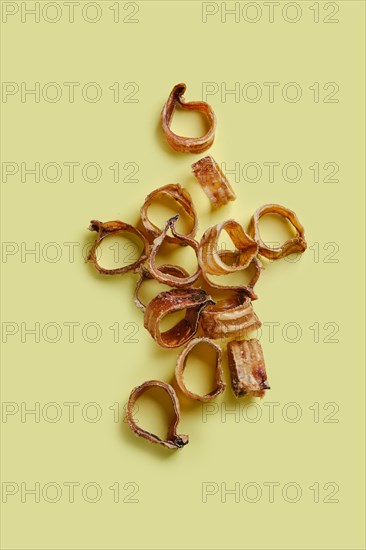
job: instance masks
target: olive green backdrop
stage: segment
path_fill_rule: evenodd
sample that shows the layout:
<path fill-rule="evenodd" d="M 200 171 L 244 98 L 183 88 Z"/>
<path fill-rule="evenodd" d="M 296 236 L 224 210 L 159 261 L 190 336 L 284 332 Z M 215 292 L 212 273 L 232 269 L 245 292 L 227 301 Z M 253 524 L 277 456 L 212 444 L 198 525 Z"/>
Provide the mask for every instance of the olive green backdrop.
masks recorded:
<path fill-rule="evenodd" d="M 363 549 L 364 433 L 363 303 L 364 139 L 364 2 L 228 2 L 165 1 L 99 2 L 1 2 L 2 16 L 2 339 L 2 548 L 7 549 Z M 174 453 L 133 437 L 125 424 L 123 408 L 132 387 L 152 377 L 172 382 L 177 352 L 160 350 L 144 329 L 142 316 L 132 302 L 135 276 L 108 278 L 97 275 L 83 257 L 93 237 L 87 230 L 90 219 L 120 219 L 135 225 L 143 198 L 157 186 L 178 182 L 188 188 L 198 209 L 200 237 L 207 226 L 231 217 L 246 225 L 257 206 L 276 201 L 295 210 L 305 227 L 309 248 L 303 256 L 268 264 L 259 282 L 255 310 L 263 323 L 261 337 L 271 389 L 263 399 L 235 401 L 229 389 L 213 403 L 205 406 L 184 401 L 179 432 L 190 434 L 190 445 Z M 168 148 L 160 131 L 159 113 L 174 83 L 187 83 L 186 100 L 207 99 L 218 118 L 216 141 L 209 152 L 223 167 L 237 193 L 237 200 L 214 213 L 189 168 L 200 156 L 175 153 Z M 136 414 L 143 425 L 162 432 L 167 414 L 147 399 Z M 118 266 L 136 255 L 135 244 L 125 240 L 104 249 L 105 261 Z M 203 129 L 199 116 L 181 115 L 174 121 L 176 131 L 197 136 Z M 204 356 L 195 356 L 186 378 L 198 390 L 205 385 Z M 268 219 L 262 234 L 271 242 L 285 237 L 286 229 Z M 164 220 L 167 211 L 154 209 L 155 219 Z"/>

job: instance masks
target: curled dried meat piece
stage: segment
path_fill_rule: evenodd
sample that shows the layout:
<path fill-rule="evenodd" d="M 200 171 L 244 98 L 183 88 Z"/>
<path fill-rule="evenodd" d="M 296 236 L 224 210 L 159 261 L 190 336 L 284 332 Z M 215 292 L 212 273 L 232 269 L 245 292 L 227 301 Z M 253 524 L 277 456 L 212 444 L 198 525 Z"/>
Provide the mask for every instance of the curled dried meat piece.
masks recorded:
<path fill-rule="evenodd" d="M 262 348 L 259 341 L 255 338 L 250 340 L 231 341 L 227 344 L 228 362 L 231 378 L 232 389 L 236 397 L 248 396 L 259 397 L 263 397 L 266 389 L 270 389 L 268 384 Z"/>
<path fill-rule="evenodd" d="M 296 215 L 292 210 L 277 204 L 267 204 L 257 209 L 251 219 L 249 226 L 248 232 L 257 242 L 259 246 L 259 254 L 267 258 L 273 260 L 282 258 L 292 253 L 299 252 L 305 252 L 307 245 L 304 235 L 304 229 Z M 266 214 L 276 214 L 285 218 L 292 224 L 296 231 L 296 236 L 287 240 L 283 245 L 277 248 L 273 248 L 266 245 L 261 239 L 259 229 L 259 219 Z"/>
<path fill-rule="evenodd" d="M 154 190 L 147 196 L 143 205 L 140 211 L 142 223 L 147 233 L 153 238 L 155 238 L 161 234 L 162 230 L 152 223 L 148 217 L 148 209 L 152 202 L 165 197 L 169 197 L 175 200 L 186 212 L 192 223 L 192 228 L 186 236 L 192 238 L 194 238 L 196 234 L 198 225 L 196 210 L 190 195 L 187 190 L 183 188 L 178 184 L 170 184 Z M 167 236 L 166 239 L 168 243 L 179 243 L 179 239 L 175 237 Z"/>
<path fill-rule="evenodd" d="M 143 266 L 141 266 L 140 271 L 140 277 L 136 285 L 134 295 L 134 299 L 136 306 L 144 312 L 146 307 L 141 301 L 139 297 L 139 291 L 142 284 L 146 279 L 153 279 L 153 278 L 149 271 Z M 169 264 L 165 264 L 158 267 L 160 272 L 179 277 L 188 277 L 189 275 L 183 268 Z"/>
<path fill-rule="evenodd" d="M 150 333 L 154 339 L 161 347 L 168 348 L 176 348 L 181 346 L 190 340 L 196 333 L 200 315 L 203 309 L 210 304 L 214 303 L 210 296 L 203 290 L 195 288 L 187 289 L 175 289 L 161 293 L 151 300 L 146 307 L 144 315 L 144 326 Z M 185 317 L 174 326 L 165 332 L 161 332 L 159 326 L 162 319 L 167 315 L 181 310 L 186 310 Z"/>
<path fill-rule="evenodd" d="M 176 364 L 175 375 L 178 386 L 184 395 L 192 399 L 204 402 L 211 400 L 224 391 L 225 387 L 225 383 L 223 382 L 222 359 L 222 352 L 219 346 L 207 338 L 195 338 L 189 342 L 179 355 Z M 215 378 L 216 386 L 214 390 L 203 396 L 189 391 L 184 383 L 183 376 L 188 356 L 191 350 L 201 342 L 210 346 L 215 350 L 216 356 L 216 363 Z"/>
<path fill-rule="evenodd" d="M 216 339 L 220 339 L 232 337 L 238 338 L 243 336 L 249 331 L 256 330 L 261 326 L 261 322 L 254 312 L 251 299 L 243 293 L 237 293 L 236 295 L 220 301 L 213 305 L 209 305 L 202 313 L 200 320 L 200 324 L 204 334 L 207 338 Z"/>
<path fill-rule="evenodd" d="M 171 385 L 157 380 L 150 380 L 134 388 L 130 395 L 127 407 L 127 420 L 130 427 L 134 434 L 150 441 L 171 449 L 178 449 L 184 447 L 189 441 L 188 435 L 178 435 L 176 432 L 178 424 L 180 420 L 180 407 L 178 398 L 174 389 Z M 159 437 L 145 430 L 138 426 L 133 417 L 133 410 L 136 402 L 141 395 L 153 387 L 157 387 L 162 389 L 167 392 L 172 402 L 174 410 L 174 416 L 168 428 L 167 437 L 165 440 L 160 439 Z"/>
<path fill-rule="evenodd" d="M 128 224 L 118 220 L 114 221 L 104 222 L 104 223 L 97 220 L 92 220 L 90 223 L 89 230 L 98 232 L 98 236 L 91 249 L 86 260 L 91 261 L 99 272 L 106 275 L 113 275 L 122 274 L 132 270 L 136 270 L 147 258 L 149 250 L 149 244 L 145 236 L 136 228 Z M 96 252 L 103 239 L 110 235 L 114 235 L 125 232 L 134 234 L 143 242 L 143 249 L 138 260 L 131 264 L 113 269 L 106 269 L 99 265 Z"/>
<path fill-rule="evenodd" d="M 187 245 L 192 247 L 198 259 L 199 245 L 197 241 L 186 236 L 180 235 L 175 231 L 175 224 L 179 216 L 177 215 L 168 220 L 163 231 L 153 242 L 150 254 L 147 261 L 147 268 L 152 276 L 161 283 L 166 284 L 172 287 L 187 287 L 193 284 L 197 280 L 200 275 L 201 270 L 199 265 L 197 265 L 197 269 L 194 274 L 183 277 L 179 274 L 179 276 L 174 275 L 170 272 L 164 272 L 158 267 L 157 267 L 155 262 L 157 254 L 164 240 L 166 239 L 168 230 L 171 229 L 172 234 L 178 239 L 182 245 Z"/>
<path fill-rule="evenodd" d="M 209 287 L 219 290 L 225 290 L 238 292 L 247 294 L 252 300 L 256 300 L 257 296 L 254 291 L 254 287 L 259 279 L 262 269 L 262 265 L 258 258 L 254 257 L 247 269 L 253 269 L 253 274 L 251 279 L 247 285 L 220 285 L 216 283 L 209 279 L 208 275 L 205 270 L 206 269 L 201 269 L 201 275 L 204 280 Z M 232 264 L 237 261 L 237 253 L 233 251 L 224 251 L 219 253 L 219 255 L 226 258 L 228 260 L 230 259 Z M 225 278 L 223 276 L 223 281 Z"/>
<path fill-rule="evenodd" d="M 213 109 L 205 102 L 200 101 L 192 102 L 185 102 L 183 96 L 186 90 L 186 86 L 183 82 L 174 86 L 165 105 L 164 106 L 161 115 L 162 128 L 169 144 L 173 149 L 179 152 L 200 153 L 208 149 L 212 144 L 214 140 L 216 127 L 216 118 Z M 176 135 L 170 128 L 172 118 L 177 105 L 185 110 L 196 110 L 205 114 L 209 123 L 209 128 L 207 132 L 204 136 L 196 138 L 185 137 Z"/>
<path fill-rule="evenodd" d="M 244 230 L 240 224 L 233 220 L 228 220 L 210 227 L 206 230 L 200 241 L 198 258 L 202 271 L 215 275 L 223 275 L 247 268 L 257 254 L 258 250 L 258 245 L 256 241 L 246 234 Z M 220 235 L 224 229 L 229 236 L 236 248 L 235 252 L 235 262 L 231 265 L 225 263 L 222 259 L 225 255 L 225 253 L 220 255 L 218 248 Z"/>
<path fill-rule="evenodd" d="M 193 173 L 200 184 L 203 190 L 214 206 L 218 207 L 236 199 L 235 193 L 226 177 L 217 163 L 211 156 L 207 156 L 192 164 L 192 169 Z"/>

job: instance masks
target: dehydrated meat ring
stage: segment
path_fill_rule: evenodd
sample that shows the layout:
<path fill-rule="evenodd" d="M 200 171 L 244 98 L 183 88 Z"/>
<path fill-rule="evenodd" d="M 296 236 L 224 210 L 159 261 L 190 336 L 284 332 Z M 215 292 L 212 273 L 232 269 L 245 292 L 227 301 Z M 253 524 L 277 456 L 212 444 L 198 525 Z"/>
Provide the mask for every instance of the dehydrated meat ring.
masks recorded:
<path fill-rule="evenodd" d="M 144 265 L 141 265 L 139 272 L 140 276 L 135 288 L 134 295 L 134 300 L 137 307 L 144 312 L 146 308 L 146 305 L 142 303 L 139 297 L 139 292 L 142 285 L 145 280 L 151 280 L 154 278 L 149 271 Z M 181 267 L 169 264 L 164 264 L 159 267 L 159 271 L 176 277 L 189 277 L 189 274 Z"/>
<path fill-rule="evenodd" d="M 206 269 L 201 269 L 201 275 L 204 280 L 208 286 L 214 289 L 225 291 L 225 290 L 239 292 L 244 293 L 249 296 L 252 300 L 256 300 L 258 295 L 254 292 L 254 288 L 260 276 L 262 269 L 262 265 L 258 258 L 254 257 L 252 261 L 246 269 L 253 269 L 254 271 L 249 282 L 247 284 L 239 285 L 218 284 L 209 279 L 208 275 L 205 270 Z M 233 259 L 235 261 L 231 263 L 237 262 L 238 257 L 238 253 L 234 251 L 221 251 L 219 253 L 220 257 L 224 257 Z M 224 280 L 226 276 L 222 276 L 222 280 Z"/>
<path fill-rule="evenodd" d="M 144 326 L 150 333 L 154 339 L 161 347 L 168 348 L 176 348 L 181 346 L 190 340 L 196 333 L 200 315 L 203 309 L 208 305 L 214 303 L 210 296 L 203 290 L 195 288 L 189 288 L 187 289 L 175 289 L 166 292 L 162 292 L 150 301 L 146 307 L 144 315 Z M 164 332 L 160 332 L 160 321 L 167 315 L 181 310 L 186 310 L 185 317 L 170 329 Z"/>
<path fill-rule="evenodd" d="M 150 441 L 171 449 L 178 449 L 184 447 L 189 441 L 189 435 L 178 435 L 176 432 L 178 424 L 180 420 L 180 407 L 178 398 L 174 389 L 171 385 L 157 380 L 151 380 L 145 382 L 139 386 L 135 387 L 132 391 L 129 398 L 127 408 L 127 420 L 130 427 L 134 434 Z M 168 428 L 167 437 L 165 440 L 160 439 L 159 437 L 141 428 L 136 422 L 133 417 L 133 410 L 137 400 L 145 392 L 154 387 L 160 388 L 167 392 L 172 402 L 174 410 L 174 416 Z"/>
<path fill-rule="evenodd" d="M 268 384 L 262 348 L 260 342 L 256 339 L 247 340 L 231 341 L 227 344 L 228 362 L 231 378 L 232 389 L 236 397 L 248 396 L 257 397 L 263 397 L 266 389 L 270 389 Z"/>
<path fill-rule="evenodd" d="M 214 207 L 219 207 L 227 203 L 236 199 L 236 195 L 229 182 L 216 161 L 210 156 L 206 156 L 195 163 L 191 165 L 193 173 L 207 196 L 210 200 Z"/>
<path fill-rule="evenodd" d="M 147 196 L 140 210 L 141 221 L 147 233 L 150 237 L 155 238 L 161 234 L 162 230 L 152 223 L 148 216 L 148 208 L 153 202 L 163 198 L 168 197 L 172 199 L 183 208 L 192 223 L 192 227 L 186 236 L 192 238 L 196 235 L 198 223 L 196 211 L 189 192 L 178 184 L 168 184 L 153 191 Z M 167 235 L 166 241 L 170 243 L 176 243 L 180 244 L 178 238 Z"/>
<path fill-rule="evenodd" d="M 233 296 L 219 301 L 214 305 L 210 305 L 203 311 L 200 319 L 200 323 L 205 337 L 213 339 L 220 339 L 233 337 L 237 338 L 246 335 L 249 331 L 253 331 L 261 327 L 261 323 L 254 311 L 251 299 L 243 293 L 238 293 Z"/>
<path fill-rule="evenodd" d="M 200 153 L 208 149 L 212 144 L 214 140 L 216 127 L 216 118 L 213 109 L 205 102 L 200 101 L 190 102 L 186 102 L 183 97 L 186 90 L 186 86 L 183 82 L 175 86 L 171 92 L 168 99 L 163 108 L 161 115 L 162 128 L 169 144 L 173 149 L 179 152 Z M 180 107 L 184 110 L 194 110 L 199 111 L 205 114 L 209 123 L 209 128 L 204 136 L 196 138 L 183 137 L 176 134 L 170 128 L 171 122 L 176 106 Z"/>
<path fill-rule="evenodd" d="M 145 236 L 136 228 L 128 224 L 118 220 L 114 221 L 104 222 L 104 223 L 97 220 L 92 220 L 90 223 L 89 230 L 98 232 L 98 236 L 91 249 L 86 260 L 91 261 L 99 272 L 106 275 L 116 275 L 125 273 L 132 270 L 136 270 L 146 259 L 148 255 L 149 247 L 150 246 Z M 104 268 L 99 265 L 96 252 L 100 244 L 106 237 L 125 232 L 136 235 L 143 242 L 143 249 L 138 260 L 129 265 L 111 269 Z"/>
<path fill-rule="evenodd" d="M 304 229 L 297 216 L 292 210 L 277 204 L 267 204 L 257 209 L 251 219 L 248 230 L 249 234 L 256 240 L 259 246 L 259 254 L 267 258 L 273 260 L 282 258 L 292 253 L 299 252 L 305 252 L 307 245 L 304 235 Z M 276 214 L 288 220 L 295 229 L 296 231 L 296 236 L 289 239 L 279 247 L 273 248 L 266 245 L 261 239 L 259 229 L 259 219 L 267 214 Z"/>
<path fill-rule="evenodd" d="M 179 216 L 177 215 L 167 221 L 164 229 L 160 235 L 156 237 L 152 245 L 150 253 L 147 262 L 147 267 L 153 277 L 161 283 L 166 284 L 172 287 L 187 287 L 194 283 L 199 277 L 201 270 L 198 261 L 199 245 L 197 241 L 189 237 L 178 234 L 175 229 L 175 224 Z M 181 244 L 185 246 L 188 245 L 193 249 L 197 258 L 197 269 L 194 274 L 183 277 L 181 275 L 176 276 L 171 273 L 164 273 L 156 264 L 156 257 L 159 250 L 167 236 L 167 232 L 170 229 L 174 237 L 176 237 Z"/>
<path fill-rule="evenodd" d="M 189 342 L 179 355 L 176 364 L 175 375 L 178 386 L 184 395 L 192 399 L 204 402 L 212 400 L 214 398 L 224 391 L 225 387 L 225 383 L 223 382 L 222 359 L 222 352 L 219 346 L 207 338 L 195 338 Z M 216 387 L 210 392 L 203 396 L 190 391 L 187 388 L 184 381 L 183 376 L 189 354 L 193 348 L 202 343 L 203 343 L 211 347 L 215 350 L 216 358 L 215 379 Z"/>
<path fill-rule="evenodd" d="M 228 220 L 212 226 L 206 230 L 200 241 L 198 258 L 202 270 L 214 275 L 221 275 L 246 269 L 256 256 L 258 251 L 258 244 L 254 239 L 247 235 L 241 225 L 234 220 Z M 222 260 L 223 255 L 219 252 L 219 239 L 223 230 L 227 233 L 235 246 L 236 261 L 233 265 L 229 265 Z"/>

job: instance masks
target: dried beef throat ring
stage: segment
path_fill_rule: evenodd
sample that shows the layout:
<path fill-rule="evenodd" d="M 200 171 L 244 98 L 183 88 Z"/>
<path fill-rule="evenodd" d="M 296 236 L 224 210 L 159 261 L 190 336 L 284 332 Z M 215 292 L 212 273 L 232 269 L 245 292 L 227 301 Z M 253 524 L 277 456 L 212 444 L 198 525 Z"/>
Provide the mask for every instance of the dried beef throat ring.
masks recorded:
<path fill-rule="evenodd" d="M 173 387 L 170 385 L 161 381 L 155 380 L 150 380 L 134 388 L 130 395 L 127 407 L 127 420 L 130 427 L 134 434 L 145 439 L 171 449 L 178 449 L 184 447 L 189 441 L 188 435 L 178 435 L 176 432 L 178 424 L 180 420 L 180 407 L 178 398 Z M 133 417 L 133 410 L 137 400 L 144 393 L 153 387 L 157 387 L 162 389 L 167 392 L 172 402 L 174 410 L 174 416 L 168 428 L 167 437 L 165 440 L 160 439 L 159 437 L 145 430 L 138 426 Z"/>
<path fill-rule="evenodd" d="M 250 340 L 242 340 L 238 341 L 234 340 L 227 344 L 228 362 L 231 378 L 232 390 L 236 397 L 248 396 L 257 397 L 263 397 L 266 389 L 270 389 L 268 384 L 262 348 L 259 341 L 255 338 Z"/>
<path fill-rule="evenodd" d="M 169 184 L 153 191 L 147 196 L 143 205 L 140 211 L 142 224 L 150 237 L 155 238 L 161 234 L 162 230 L 152 223 L 148 217 L 148 207 L 155 201 L 165 197 L 169 197 L 176 201 L 185 211 L 192 223 L 192 228 L 186 236 L 192 238 L 194 238 L 196 234 L 198 225 L 196 210 L 189 193 L 178 184 Z M 177 243 L 180 241 L 175 237 L 167 236 L 166 239 L 168 243 Z"/>
<path fill-rule="evenodd" d="M 299 252 L 305 252 L 307 245 L 304 235 L 304 229 L 296 215 L 292 210 L 277 204 L 268 204 L 257 209 L 251 219 L 249 226 L 248 232 L 257 242 L 259 246 L 259 254 L 269 259 L 273 260 L 280 259 L 292 253 Z M 283 245 L 277 248 L 268 247 L 261 239 L 259 229 L 259 219 L 266 214 L 276 214 L 288 220 L 296 230 L 296 236 L 287 240 Z"/>
<path fill-rule="evenodd" d="M 244 335 L 249 331 L 257 330 L 262 324 L 253 309 L 251 299 L 243 293 L 239 293 L 234 296 L 227 298 L 216 303 L 216 305 L 210 305 L 203 311 L 200 319 L 200 323 L 205 337 L 213 339 L 220 339 L 232 337 L 237 338 Z"/>
<path fill-rule="evenodd" d="M 153 279 L 153 277 L 147 269 L 143 265 L 140 268 L 140 277 L 136 285 L 134 295 L 134 299 L 136 306 L 144 312 L 146 307 L 141 301 L 139 297 L 139 292 L 142 285 L 144 281 L 149 279 Z M 179 277 L 189 277 L 189 274 L 182 268 L 178 266 L 167 264 L 165 264 L 158 267 L 160 272 Z"/>
<path fill-rule="evenodd" d="M 206 230 L 200 241 L 198 258 L 202 271 L 214 275 L 222 275 L 246 269 L 258 253 L 258 245 L 256 241 L 246 234 L 244 230 L 240 224 L 233 220 L 227 220 L 211 227 Z M 229 235 L 236 249 L 235 252 L 236 257 L 233 265 L 226 264 L 222 259 L 223 255 L 219 250 L 219 239 L 223 229 Z"/>
<path fill-rule="evenodd" d="M 150 254 L 147 261 L 147 267 L 151 275 L 162 284 L 166 284 L 172 287 L 187 287 L 193 284 L 197 280 L 200 275 L 201 271 L 198 261 L 199 245 L 197 241 L 186 236 L 180 235 L 175 231 L 175 224 L 179 216 L 177 215 L 168 220 L 163 231 L 153 242 Z M 183 246 L 187 245 L 194 249 L 197 259 L 197 269 L 194 274 L 183 277 L 181 275 L 177 276 L 170 272 L 163 272 L 156 264 L 156 256 L 163 242 L 168 237 L 167 233 L 170 228 L 172 233 Z"/>
<path fill-rule="evenodd" d="M 213 109 L 205 102 L 185 102 L 183 96 L 186 90 L 186 86 L 183 82 L 175 86 L 171 92 L 167 101 L 163 108 L 161 115 L 162 128 L 169 144 L 173 149 L 179 152 L 200 153 L 208 149 L 212 144 L 214 140 L 216 127 L 216 118 Z M 209 123 L 209 128 L 207 132 L 204 136 L 196 138 L 185 137 L 176 135 L 170 128 L 172 118 L 177 105 L 184 110 L 196 110 L 205 114 Z"/>
<path fill-rule="evenodd" d="M 201 275 L 204 280 L 208 286 L 214 289 L 221 290 L 235 291 L 236 292 L 244 293 L 249 296 L 252 300 L 256 300 L 257 296 L 254 290 L 254 288 L 260 276 L 262 269 L 262 265 L 258 258 L 254 257 L 251 263 L 247 269 L 253 268 L 253 274 L 250 281 L 247 285 L 225 285 L 225 284 L 220 285 L 216 283 L 209 279 L 208 275 L 205 270 L 206 269 L 201 269 Z M 237 252 L 231 251 L 225 252 L 219 252 L 219 256 L 234 259 L 234 261 L 237 261 Z M 223 275 L 222 279 L 223 283 L 225 282 L 225 278 Z"/>
<path fill-rule="evenodd" d="M 175 375 L 178 386 L 184 395 L 189 398 L 203 402 L 210 401 L 224 391 L 225 387 L 225 383 L 223 382 L 222 359 L 222 352 L 219 346 L 207 338 L 195 338 L 189 342 L 179 355 L 176 364 Z M 192 392 L 188 390 L 184 382 L 183 376 L 188 356 L 191 350 L 200 343 L 203 343 L 210 346 L 215 350 L 216 356 L 215 380 L 216 386 L 214 390 L 203 396 Z"/>
<path fill-rule="evenodd" d="M 125 273 L 132 270 L 136 270 L 146 259 L 148 256 L 149 248 L 149 244 L 146 238 L 139 230 L 132 226 L 121 221 L 117 221 L 101 222 L 97 220 L 92 220 L 90 223 L 89 230 L 98 232 L 98 236 L 91 249 L 86 260 L 91 261 L 99 272 L 106 275 L 116 275 Z M 112 269 L 106 269 L 99 265 L 97 258 L 96 252 L 103 239 L 109 236 L 126 232 L 136 235 L 143 242 L 143 249 L 141 254 L 137 261 L 129 265 Z"/>
<path fill-rule="evenodd" d="M 208 305 L 214 303 L 210 296 L 205 291 L 195 288 L 187 289 L 174 289 L 170 291 L 160 293 L 148 303 L 145 310 L 144 317 L 144 326 L 150 333 L 154 339 L 161 347 L 168 348 L 176 348 L 181 346 L 190 340 L 196 333 L 200 315 L 203 309 Z M 174 326 L 165 332 L 161 332 L 159 326 L 162 319 L 167 315 L 182 310 L 186 310 L 185 317 Z"/>
<path fill-rule="evenodd" d="M 226 177 L 217 163 L 211 156 L 206 156 L 195 163 L 191 165 L 193 173 L 200 184 L 203 190 L 212 203 L 214 207 L 218 207 L 236 199 L 236 195 Z"/>

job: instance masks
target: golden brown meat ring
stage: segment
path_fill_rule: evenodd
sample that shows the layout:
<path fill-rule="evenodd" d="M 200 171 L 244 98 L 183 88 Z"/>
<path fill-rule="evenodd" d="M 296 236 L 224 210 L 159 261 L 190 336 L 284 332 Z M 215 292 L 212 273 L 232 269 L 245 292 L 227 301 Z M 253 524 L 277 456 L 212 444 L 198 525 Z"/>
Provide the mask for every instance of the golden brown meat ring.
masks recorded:
<path fill-rule="evenodd" d="M 202 328 L 204 336 L 211 339 L 238 338 L 245 336 L 249 332 L 258 329 L 261 325 L 260 320 L 254 312 L 251 299 L 243 293 L 238 293 L 233 296 L 219 301 L 214 305 L 209 305 L 202 313 L 200 320 L 200 325 Z"/>
<path fill-rule="evenodd" d="M 219 207 L 228 203 L 228 202 L 236 199 L 236 195 L 229 182 L 216 161 L 211 156 L 207 156 L 192 164 L 192 171 L 203 190 L 212 203 L 214 207 Z"/>
<path fill-rule="evenodd" d="M 140 268 L 140 276 L 135 288 L 134 295 L 134 300 L 137 307 L 144 312 L 146 307 L 142 302 L 139 297 L 139 292 L 142 285 L 144 281 L 149 279 L 153 279 L 153 277 L 143 264 Z M 182 268 L 178 266 L 167 264 L 159 266 L 159 271 L 164 273 L 178 277 L 189 277 L 189 274 Z"/>
<path fill-rule="evenodd" d="M 216 127 L 216 118 L 213 109 L 205 102 L 200 101 L 190 102 L 186 102 L 183 96 L 186 90 L 186 85 L 183 83 L 175 85 L 169 96 L 169 97 L 162 110 L 161 117 L 162 127 L 167 140 L 170 146 L 175 150 L 179 152 L 200 153 L 208 149 L 212 144 L 214 140 Z M 209 125 L 209 129 L 203 137 L 193 138 L 179 136 L 172 131 L 170 127 L 174 112 L 177 106 L 185 110 L 194 110 L 202 112 L 207 118 Z"/>
<path fill-rule="evenodd" d="M 168 184 L 153 191 L 146 197 L 145 201 L 140 210 L 141 221 L 147 233 L 150 237 L 155 238 L 161 234 L 162 230 L 151 222 L 148 216 L 148 208 L 154 201 L 158 201 L 163 198 L 167 197 L 171 198 L 182 207 L 190 219 L 192 224 L 192 228 L 186 236 L 191 238 L 195 237 L 197 231 L 198 223 L 196 210 L 191 198 L 189 192 L 178 184 Z M 167 236 L 166 241 L 170 243 L 179 243 L 179 239 L 176 237 Z"/>
<path fill-rule="evenodd" d="M 175 374 L 176 380 L 179 387 L 182 392 L 186 397 L 203 402 L 210 401 L 224 391 L 226 385 L 223 381 L 222 360 L 222 352 L 219 346 L 207 338 L 195 338 L 187 344 L 178 357 L 176 365 Z M 184 372 L 189 354 L 193 348 L 202 343 L 203 343 L 211 347 L 215 350 L 216 357 L 215 380 L 216 388 L 204 396 L 189 391 L 186 386 L 184 380 Z"/>
<path fill-rule="evenodd" d="M 207 274 L 204 269 L 201 269 L 201 275 L 203 279 L 210 288 L 222 291 L 226 290 L 235 292 L 244 293 L 249 296 L 251 300 L 255 300 L 258 298 L 254 290 L 254 288 L 260 276 L 262 269 L 262 264 L 256 256 L 250 264 L 247 269 L 253 269 L 253 274 L 249 282 L 245 285 L 224 285 L 226 284 L 220 285 L 212 281 Z M 234 263 L 237 259 L 238 254 L 234 252 L 225 251 L 219 252 L 220 256 L 224 257 Z M 226 277 L 222 277 L 223 282 Z"/>
<path fill-rule="evenodd" d="M 171 385 L 157 380 L 150 380 L 134 388 L 130 395 L 127 407 L 127 420 L 130 427 L 134 434 L 144 438 L 151 442 L 158 444 L 171 449 L 178 449 L 184 447 L 189 441 L 188 435 L 178 435 L 176 432 L 178 424 L 180 420 L 180 407 L 178 398 L 174 389 Z M 165 440 L 160 439 L 159 437 L 145 430 L 138 426 L 133 417 L 133 412 L 136 402 L 141 395 L 150 389 L 155 387 L 160 388 L 167 392 L 172 402 L 174 410 L 173 418 L 168 428 L 167 437 Z"/>
<path fill-rule="evenodd" d="M 241 225 L 233 220 L 226 220 L 207 229 L 201 239 L 199 246 L 199 253 L 198 257 L 201 269 L 209 274 L 218 275 L 222 275 L 246 269 L 258 253 L 258 244 L 254 239 L 247 235 Z M 222 258 L 226 255 L 219 252 L 219 241 L 222 230 L 227 233 L 235 246 L 235 261 L 233 265 L 224 262 Z"/>
<path fill-rule="evenodd" d="M 106 222 L 101 222 L 97 220 L 92 220 L 90 223 L 89 230 L 98 232 L 98 236 L 91 249 L 86 260 L 91 261 L 99 272 L 106 275 L 116 275 L 125 273 L 129 271 L 134 271 L 147 259 L 150 246 L 145 236 L 136 228 L 119 220 Z M 113 235 L 121 234 L 122 233 L 128 233 L 136 235 L 143 242 L 143 249 L 138 260 L 131 264 L 113 269 L 106 269 L 99 265 L 97 257 L 97 250 L 103 240 L 107 237 Z"/>
<path fill-rule="evenodd" d="M 172 274 L 172 272 L 163 272 L 156 264 L 156 257 L 161 246 L 168 235 L 169 228 L 173 234 L 183 246 L 189 245 L 193 249 L 198 260 L 199 246 L 197 241 L 189 237 L 178 234 L 175 229 L 175 224 L 179 216 L 178 214 L 168 220 L 163 231 L 153 242 L 146 266 L 152 276 L 162 284 L 166 284 L 172 287 L 188 287 L 196 281 L 200 275 L 201 270 L 197 260 L 197 271 L 191 275 L 185 276 Z"/>
<path fill-rule="evenodd" d="M 263 397 L 266 389 L 270 389 L 268 384 L 262 348 L 259 341 L 255 338 L 250 340 L 235 340 L 228 342 L 227 346 L 228 358 L 228 362 L 231 378 L 231 383 L 233 392 L 236 397 L 248 396 L 257 397 Z"/>
<path fill-rule="evenodd" d="M 268 259 L 274 260 L 282 258 L 290 254 L 298 252 L 301 253 L 305 251 L 307 247 L 307 245 L 304 234 L 304 229 L 297 216 L 292 210 L 277 204 L 267 204 L 257 209 L 251 219 L 249 224 L 248 233 L 255 239 L 259 246 L 259 250 L 258 254 Z M 275 248 L 270 247 L 265 244 L 260 237 L 259 224 L 259 219 L 267 214 L 276 214 L 288 220 L 295 229 L 296 231 L 296 236 L 289 239 L 279 247 Z"/>
<path fill-rule="evenodd" d="M 175 289 L 161 293 L 151 300 L 146 307 L 144 315 L 144 326 L 150 333 L 154 339 L 161 347 L 168 348 L 176 348 L 181 346 L 190 340 L 195 334 L 197 330 L 200 315 L 203 309 L 209 305 L 214 303 L 210 296 L 203 290 L 195 288 L 189 288 L 187 289 Z M 161 332 L 159 326 L 162 319 L 167 315 L 181 310 L 186 310 L 185 317 L 167 331 Z"/>

